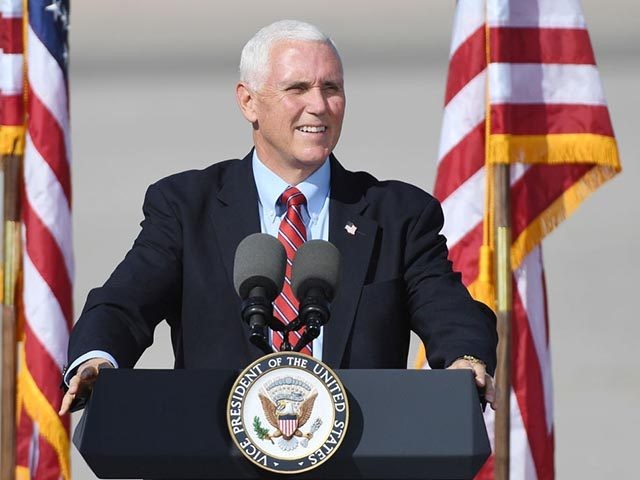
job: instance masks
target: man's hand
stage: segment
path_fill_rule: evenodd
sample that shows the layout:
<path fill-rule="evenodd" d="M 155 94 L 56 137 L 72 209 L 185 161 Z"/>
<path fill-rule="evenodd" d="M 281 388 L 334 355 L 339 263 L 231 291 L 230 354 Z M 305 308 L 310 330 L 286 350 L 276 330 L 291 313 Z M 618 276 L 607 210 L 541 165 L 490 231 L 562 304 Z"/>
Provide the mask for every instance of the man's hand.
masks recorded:
<path fill-rule="evenodd" d="M 463 358 L 459 358 L 452 363 L 447 369 L 469 369 L 474 371 L 476 384 L 480 389 L 484 389 L 484 396 L 486 400 L 490 405 L 493 410 L 497 409 L 496 397 L 494 380 L 486 371 L 485 364 L 478 360 L 472 360 Z"/>
<path fill-rule="evenodd" d="M 76 396 L 84 396 L 88 394 L 97 378 L 101 368 L 113 368 L 113 365 L 107 360 L 103 358 L 93 358 L 81 364 L 78 368 L 75 375 L 69 380 L 69 388 L 63 398 L 59 413 L 60 417 L 68 412 Z"/>

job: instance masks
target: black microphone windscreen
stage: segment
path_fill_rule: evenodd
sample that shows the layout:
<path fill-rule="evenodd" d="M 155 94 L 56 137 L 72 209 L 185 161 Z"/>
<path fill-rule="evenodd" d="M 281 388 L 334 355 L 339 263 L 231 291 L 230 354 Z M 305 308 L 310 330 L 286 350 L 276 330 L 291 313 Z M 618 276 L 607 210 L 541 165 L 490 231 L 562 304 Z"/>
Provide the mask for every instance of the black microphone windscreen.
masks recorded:
<path fill-rule="evenodd" d="M 247 298 L 254 287 L 261 287 L 265 289 L 267 298 L 272 302 L 280 292 L 284 281 L 286 258 L 286 253 L 282 244 L 273 236 L 262 233 L 256 233 L 244 238 L 237 247 L 234 262 L 234 285 L 237 293 L 243 300 Z"/>
<path fill-rule="evenodd" d="M 300 302 L 305 298 L 311 288 L 322 288 L 328 301 L 332 300 L 338 287 L 341 273 L 341 260 L 339 251 L 334 245 L 327 241 L 321 240 L 311 240 L 304 243 L 298 250 L 294 259 L 292 270 L 292 290 Z"/>

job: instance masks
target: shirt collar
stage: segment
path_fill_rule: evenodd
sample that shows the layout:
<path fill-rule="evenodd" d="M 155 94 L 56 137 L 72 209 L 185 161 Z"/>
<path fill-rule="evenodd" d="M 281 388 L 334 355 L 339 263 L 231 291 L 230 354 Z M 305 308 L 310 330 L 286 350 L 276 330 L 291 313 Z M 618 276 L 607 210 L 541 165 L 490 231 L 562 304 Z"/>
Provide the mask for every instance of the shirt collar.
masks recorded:
<path fill-rule="evenodd" d="M 259 158 L 254 148 L 252 162 L 254 179 L 256 184 L 259 200 L 264 209 L 278 211 L 279 207 L 276 203 L 289 184 L 265 166 Z M 304 194 L 307 200 L 307 210 L 311 218 L 317 217 L 320 213 L 329 194 L 330 184 L 330 163 L 327 158 L 321 167 L 316 170 L 315 172 L 302 182 L 295 186 Z"/>

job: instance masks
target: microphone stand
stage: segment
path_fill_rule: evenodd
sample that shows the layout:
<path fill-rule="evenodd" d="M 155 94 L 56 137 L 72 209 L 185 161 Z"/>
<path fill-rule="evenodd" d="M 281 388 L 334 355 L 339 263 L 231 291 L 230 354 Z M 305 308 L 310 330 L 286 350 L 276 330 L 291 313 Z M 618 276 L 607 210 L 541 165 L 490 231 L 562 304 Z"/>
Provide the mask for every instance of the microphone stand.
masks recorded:
<path fill-rule="evenodd" d="M 309 293 L 304 299 L 299 308 L 299 314 L 297 318 L 287 326 L 292 330 L 297 330 L 304 325 L 306 326 L 305 330 L 292 350 L 299 352 L 308 344 L 318 337 L 322 326 L 328 322 L 330 317 L 329 303 L 325 296 L 320 289 L 309 289 Z"/>
<path fill-rule="evenodd" d="M 272 347 L 267 339 L 266 328 L 267 324 L 272 330 L 281 332 L 283 336 L 283 341 L 280 347 L 280 351 L 292 351 L 299 352 L 306 346 L 319 336 L 322 326 L 327 323 L 330 317 L 329 304 L 324 295 L 320 294 L 315 295 L 313 293 L 306 297 L 299 308 L 299 314 L 292 322 L 285 324 L 273 318 L 273 304 L 267 300 L 264 295 L 253 295 L 242 302 L 242 318 L 250 327 L 250 342 L 259 348 L 267 355 L 273 353 Z M 293 347 L 290 342 L 290 333 L 298 330 L 305 325 L 306 329 Z"/>

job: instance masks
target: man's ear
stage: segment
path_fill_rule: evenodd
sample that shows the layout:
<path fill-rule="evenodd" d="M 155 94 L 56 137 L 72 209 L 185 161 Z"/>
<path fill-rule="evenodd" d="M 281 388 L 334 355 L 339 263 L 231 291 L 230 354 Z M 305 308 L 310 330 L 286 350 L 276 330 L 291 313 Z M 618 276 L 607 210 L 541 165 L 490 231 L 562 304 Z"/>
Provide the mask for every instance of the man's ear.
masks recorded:
<path fill-rule="evenodd" d="M 239 82 L 236 87 L 236 99 L 241 111 L 243 115 L 250 123 L 254 124 L 257 120 L 257 114 L 255 110 L 255 93 L 243 82 Z"/>

